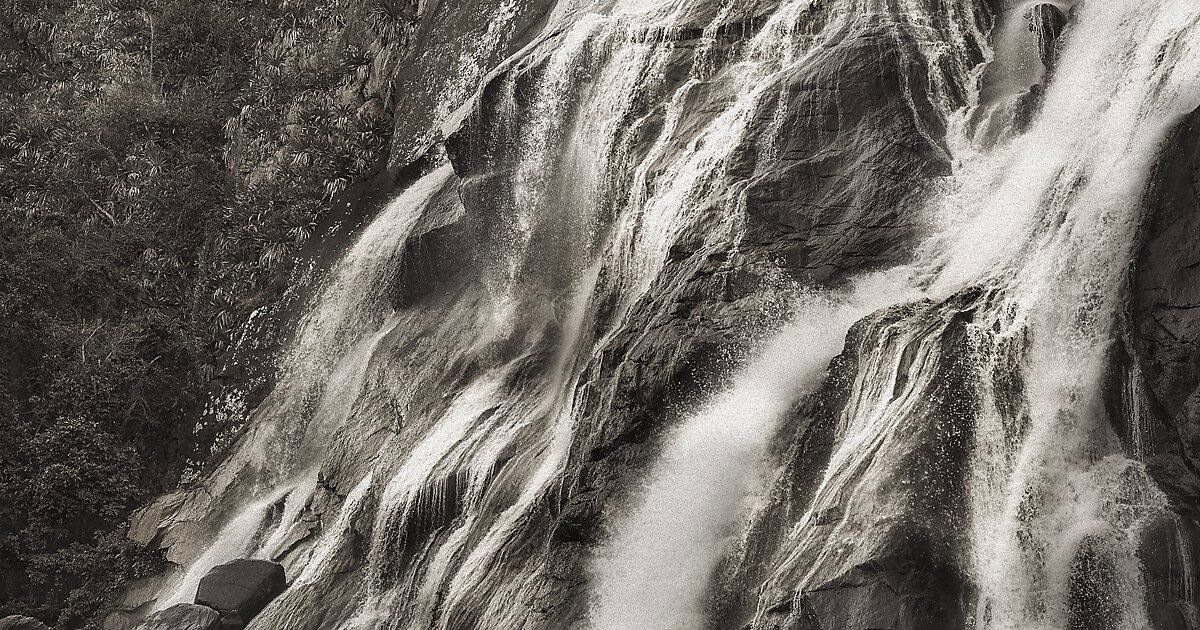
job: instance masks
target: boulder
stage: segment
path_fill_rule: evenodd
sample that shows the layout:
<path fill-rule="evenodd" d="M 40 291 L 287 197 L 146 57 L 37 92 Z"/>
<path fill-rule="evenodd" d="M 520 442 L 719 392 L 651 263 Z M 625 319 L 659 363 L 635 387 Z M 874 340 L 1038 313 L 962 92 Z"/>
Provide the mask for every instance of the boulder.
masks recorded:
<path fill-rule="evenodd" d="M 1058 40 L 1068 23 L 1068 16 L 1054 4 L 1044 3 L 1033 6 L 1026 15 L 1029 23 L 1029 28 L 1037 38 L 1039 55 L 1043 64 L 1047 71 L 1051 70 L 1057 56 Z"/>
<path fill-rule="evenodd" d="M 187 603 L 180 603 L 151 615 L 138 626 L 138 630 L 214 630 L 220 627 L 221 621 L 221 613 L 207 606 Z"/>
<path fill-rule="evenodd" d="M 195 600 L 197 604 L 216 609 L 226 616 L 237 615 L 244 621 L 249 621 L 286 588 L 285 574 L 282 565 L 264 560 L 239 559 L 215 567 L 200 581 Z"/>
<path fill-rule="evenodd" d="M 11 615 L 0 620 L 0 630 L 52 630 L 49 626 L 33 618 L 17 615 Z"/>

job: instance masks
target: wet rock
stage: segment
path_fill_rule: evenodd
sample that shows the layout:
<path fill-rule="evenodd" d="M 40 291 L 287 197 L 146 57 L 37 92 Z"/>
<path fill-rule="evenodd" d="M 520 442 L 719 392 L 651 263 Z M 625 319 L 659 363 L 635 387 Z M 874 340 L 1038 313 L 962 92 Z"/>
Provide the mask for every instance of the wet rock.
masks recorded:
<path fill-rule="evenodd" d="M 148 617 L 142 624 L 138 626 L 138 630 L 215 630 L 221 626 L 221 613 L 207 606 L 187 603 L 180 603 L 158 612 Z"/>
<path fill-rule="evenodd" d="M 1147 468 L 1183 517 L 1197 518 L 1196 509 L 1200 501 L 1200 400 L 1200 245 L 1200 125 L 1200 114 L 1193 114 L 1178 130 L 1157 164 L 1143 229 L 1141 249 L 1136 262 L 1131 298 L 1133 349 L 1141 382 L 1135 384 L 1148 398 L 1139 438 L 1147 452 Z"/>
<path fill-rule="evenodd" d="M 1039 56 L 1044 66 L 1048 72 L 1052 69 L 1057 56 L 1058 40 L 1068 23 L 1068 16 L 1054 4 L 1044 3 L 1032 7 L 1026 15 L 1030 31 L 1034 33 L 1038 43 Z"/>
<path fill-rule="evenodd" d="M 1118 630 L 1124 627 L 1120 595 L 1117 591 L 1119 580 L 1115 556 L 1111 544 L 1097 536 L 1088 536 L 1083 539 L 1072 563 L 1071 574 L 1068 580 L 1068 599 L 1067 622 L 1068 630 Z"/>
<path fill-rule="evenodd" d="M 1185 120 L 1165 147 L 1154 170 L 1131 292 L 1131 357 L 1126 359 L 1127 380 L 1140 395 L 1128 416 L 1136 419 L 1125 441 L 1142 449 L 1148 471 L 1169 498 L 1175 514 L 1162 517 L 1142 530 L 1139 552 L 1146 589 L 1147 611 L 1154 630 L 1180 630 L 1200 627 L 1200 596 L 1195 587 L 1193 550 L 1200 541 L 1196 524 L 1200 512 L 1200 338 L 1200 219 L 1200 111 Z"/>
<path fill-rule="evenodd" d="M 1037 113 L 1042 101 L 1043 89 L 1040 84 L 1035 84 L 1024 94 L 1018 97 L 1013 104 L 1013 115 L 1012 126 L 1015 131 L 1023 131 L 1029 127 Z"/>
<path fill-rule="evenodd" d="M 269 603 L 286 589 L 286 581 L 283 567 L 277 563 L 261 560 L 241 559 L 214 567 L 200 582 L 194 602 L 217 610 L 226 616 L 237 615 L 244 620 L 249 620 L 259 613 Z"/>
<path fill-rule="evenodd" d="M 1200 533 L 1195 524 L 1174 514 L 1167 513 L 1160 516 L 1145 526 L 1140 534 L 1138 556 L 1142 569 L 1146 606 L 1151 627 L 1155 630 L 1189 630 L 1200 627 L 1200 610 L 1189 598 L 1191 587 L 1189 579 L 1196 561 L 1191 552 L 1200 542 Z"/>
<path fill-rule="evenodd" d="M 745 239 L 760 254 L 782 262 L 789 273 L 805 281 L 835 282 L 862 270 L 896 262 L 908 253 L 915 233 L 913 195 L 922 183 L 946 170 L 942 149 L 928 138 L 941 136 L 941 124 L 927 95 L 917 91 L 910 106 L 906 96 L 910 86 L 902 71 L 903 59 L 920 58 L 888 35 L 895 26 L 885 16 L 865 19 L 828 52 L 828 63 L 812 66 L 802 64 L 793 71 L 778 106 L 785 116 L 776 128 L 777 107 L 764 108 L 753 122 L 737 155 L 733 172 L 750 178 L 746 191 L 747 231 Z M 775 143 L 779 164 L 760 170 L 761 145 Z"/>
<path fill-rule="evenodd" d="M 398 64 L 391 80 L 393 87 L 389 92 L 392 96 L 395 126 L 390 164 L 401 165 L 410 162 L 430 144 L 430 126 L 436 122 L 437 113 L 447 106 L 455 107 L 469 95 L 469 90 L 463 89 L 457 94 L 444 88 L 449 85 L 471 85 L 484 77 L 461 73 L 480 72 L 512 54 L 540 34 L 548 13 L 557 4 L 548 0 L 532 0 L 522 3 L 522 9 L 508 14 L 504 21 L 497 20 L 496 15 L 504 15 L 501 3 L 496 0 L 470 0 L 453 3 L 434 3 L 420 17 L 417 39 L 408 44 L 421 53 L 403 57 L 407 63 Z M 481 59 L 478 68 L 465 68 L 444 62 L 449 58 L 457 58 L 465 42 L 476 41 L 481 33 L 497 33 L 488 57 Z M 447 98 L 455 100 L 453 104 L 446 102 Z"/>
<path fill-rule="evenodd" d="M 791 445 L 783 457 L 788 463 L 771 494 L 775 499 L 747 536 L 747 550 L 723 571 L 718 610 L 721 627 L 740 627 L 753 618 L 754 630 L 773 628 L 817 630 L 887 628 L 892 630 L 964 628 L 971 591 L 958 563 L 964 548 L 961 514 L 966 513 L 966 484 L 977 403 L 966 385 L 973 359 L 966 329 L 975 294 L 967 290 L 941 305 L 926 301 L 889 308 L 861 320 L 848 331 L 845 351 L 830 364 L 824 386 L 797 406 L 783 434 Z M 897 432 L 914 437 L 911 448 L 890 455 L 890 466 L 874 471 L 888 488 L 922 488 L 906 498 L 911 512 L 855 542 L 852 553 L 869 559 L 840 574 L 817 573 L 818 586 L 804 588 L 820 550 L 793 544 L 785 524 L 797 522 L 810 508 L 837 444 L 837 426 L 854 392 L 853 387 L 891 330 L 944 315 L 951 318 L 945 330 L 913 336 L 901 348 L 893 395 L 912 396 L 906 389 L 921 382 L 906 375 L 921 344 L 938 344 L 938 364 L 925 366 L 937 375 L 922 393 L 923 402 Z M 877 526 L 872 516 L 851 503 L 825 504 L 813 515 L 813 528 L 852 527 L 858 533 Z M 765 584 L 762 604 L 738 585 Z"/>
<path fill-rule="evenodd" d="M 17 615 L 13 615 L 0 619 L 0 630 L 52 630 L 49 626 L 33 618 Z"/>
<path fill-rule="evenodd" d="M 787 612 L 799 620 L 798 627 L 807 630 L 863 629 L 886 628 L 890 630 L 950 630 L 964 627 L 964 620 L 960 611 L 963 603 L 964 583 L 960 575 L 948 566 L 932 561 L 922 545 L 917 545 L 912 553 L 856 566 L 845 574 L 802 595 L 799 610 L 782 608 L 776 612 Z"/>

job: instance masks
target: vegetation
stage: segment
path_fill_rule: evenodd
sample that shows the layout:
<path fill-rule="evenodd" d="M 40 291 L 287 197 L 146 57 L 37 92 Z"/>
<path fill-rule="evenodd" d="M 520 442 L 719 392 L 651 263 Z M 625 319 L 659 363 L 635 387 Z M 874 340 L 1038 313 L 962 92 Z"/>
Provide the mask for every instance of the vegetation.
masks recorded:
<path fill-rule="evenodd" d="M 192 437 L 199 407 L 237 326 L 256 308 L 280 297 L 292 257 L 339 192 L 385 160 L 391 126 L 389 77 L 412 31 L 413 3 L 402 0 L 351 3 L 344 0 L 204 0 L 6 0 L 0 12 L 0 615 L 29 614 L 61 628 L 98 627 L 103 612 L 128 580 L 155 572 L 162 560 L 126 541 L 124 529 L 132 509 L 175 484 L 189 455 L 211 448 Z"/>

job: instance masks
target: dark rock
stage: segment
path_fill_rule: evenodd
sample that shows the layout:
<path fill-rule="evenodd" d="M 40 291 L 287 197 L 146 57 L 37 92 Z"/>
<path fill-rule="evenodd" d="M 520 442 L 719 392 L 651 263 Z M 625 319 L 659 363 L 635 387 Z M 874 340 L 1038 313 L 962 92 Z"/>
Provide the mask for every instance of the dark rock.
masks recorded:
<path fill-rule="evenodd" d="M 1138 556 L 1142 569 L 1148 617 L 1152 628 L 1156 630 L 1189 630 L 1200 626 L 1200 615 L 1195 603 L 1190 600 L 1190 587 L 1189 576 L 1196 561 L 1191 552 L 1200 542 L 1200 531 L 1193 522 L 1173 514 L 1164 514 L 1146 525 L 1140 533 Z"/>
<path fill-rule="evenodd" d="M 1013 104 L 1013 113 L 1012 128 L 1017 131 L 1023 131 L 1029 127 L 1037 113 L 1042 101 L 1043 89 L 1040 84 L 1035 84 L 1024 94 L 1018 97 Z"/>
<path fill-rule="evenodd" d="M 895 26 L 884 17 L 866 19 L 829 51 L 829 65 L 799 65 L 788 78 L 786 115 L 777 133 L 771 122 L 776 113 L 768 108 L 759 113 L 736 156 L 736 171 L 750 179 L 746 190 L 747 238 L 758 254 L 782 262 L 789 273 L 805 281 L 830 282 L 902 259 L 914 237 L 912 195 L 920 183 L 944 171 L 942 149 L 927 138 L 941 136 L 940 123 L 925 93 L 917 92 L 912 112 L 903 95 L 910 85 L 899 69 L 914 54 L 887 36 Z M 761 159 L 758 147 L 767 142 L 776 142 L 779 164 L 752 176 Z"/>
<path fill-rule="evenodd" d="M 247 623 L 246 619 L 236 613 L 227 613 L 222 615 L 217 625 L 214 630 L 241 630 L 245 627 Z"/>
<path fill-rule="evenodd" d="M 221 618 L 221 613 L 207 606 L 187 603 L 180 603 L 158 612 L 150 616 L 138 626 L 138 630 L 214 630 L 220 626 Z"/>
<path fill-rule="evenodd" d="M 1196 472 L 1200 466 L 1200 307 L 1200 194 L 1200 114 L 1193 114 L 1178 130 L 1156 166 L 1133 281 L 1131 301 L 1133 348 L 1142 382 L 1135 385 L 1146 390 L 1149 408 L 1140 428 L 1147 453 L 1147 468 L 1182 515 L 1195 519 L 1195 506 L 1200 505 L 1200 478 Z"/>
<path fill-rule="evenodd" d="M 1117 591 L 1119 578 L 1113 546 L 1103 539 L 1095 536 L 1088 536 L 1083 539 L 1072 563 L 1071 574 L 1068 580 L 1068 599 L 1067 626 L 1069 630 L 1118 630 L 1124 627 L 1120 595 Z"/>
<path fill-rule="evenodd" d="M 1068 16 L 1054 4 L 1044 3 L 1034 6 L 1026 15 L 1030 31 L 1034 33 L 1038 42 L 1038 52 L 1043 64 L 1048 72 L 1052 69 L 1057 56 L 1058 40 L 1068 23 Z"/>
<path fill-rule="evenodd" d="M 891 307 L 865 318 L 850 328 L 844 352 L 831 362 L 824 386 L 799 404 L 781 435 L 790 446 L 783 456 L 788 463 L 770 496 L 775 498 L 748 532 L 745 550 L 722 570 L 717 610 L 720 627 L 740 627 L 753 618 L 755 628 L 798 628 L 804 630 L 884 628 L 893 629 L 962 629 L 972 592 L 958 562 L 965 544 L 961 515 L 966 511 L 966 485 L 977 403 L 968 385 L 973 357 L 967 329 L 974 303 L 981 298 L 967 290 L 940 304 L 925 301 Z M 894 524 L 879 530 L 856 550 L 871 559 L 814 587 L 802 587 L 812 563 L 795 558 L 812 558 L 818 550 L 790 545 L 786 527 L 811 508 L 815 492 L 837 446 L 837 426 L 866 360 L 885 351 L 889 331 L 944 317 L 948 323 L 944 329 L 927 329 L 904 341 L 897 353 L 899 362 L 893 395 L 911 396 L 905 389 L 921 385 L 905 376 L 919 345 L 937 344 L 938 364 L 925 366 L 938 374 L 922 392 L 923 402 L 897 431 L 913 437 L 912 447 L 894 455 L 887 470 L 879 470 L 889 488 L 922 488 L 906 498 L 908 513 Z M 846 519 L 867 520 L 853 504 L 827 505 L 811 527 L 825 527 Z M 759 603 L 757 594 L 745 594 L 742 584 L 765 584 L 765 601 Z"/>
<path fill-rule="evenodd" d="M 238 615 L 244 620 L 249 620 L 259 613 L 271 601 L 286 589 L 286 581 L 283 567 L 279 564 L 263 560 L 240 559 L 215 567 L 200 581 L 195 602 L 215 609 L 227 616 L 231 613 Z"/>
<path fill-rule="evenodd" d="M 1200 112 L 1196 112 L 1183 122 L 1166 145 L 1154 170 L 1134 273 L 1131 300 L 1131 358 L 1117 357 L 1129 365 L 1124 368 L 1125 378 L 1134 391 L 1144 392 L 1145 403 L 1123 414 L 1135 420 L 1124 439 L 1141 450 L 1149 473 L 1170 499 L 1174 514 L 1161 517 L 1142 530 L 1138 556 L 1143 566 L 1148 616 L 1154 630 L 1180 630 L 1200 627 L 1200 599 L 1191 576 L 1195 562 L 1192 551 L 1200 541 L 1200 531 L 1196 527 L 1200 499 L 1200 307 L 1200 192 Z"/>
<path fill-rule="evenodd" d="M 13 615 L 0 619 L 0 630 L 52 630 L 49 626 L 33 618 L 17 615 Z"/>
<path fill-rule="evenodd" d="M 805 593 L 800 599 L 799 627 L 808 630 L 862 629 L 885 628 L 892 630 L 948 630 L 965 627 L 961 609 L 963 605 L 964 581 L 959 573 L 948 565 L 931 561 L 923 545 L 919 543 L 901 556 L 859 565 L 840 577 Z M 785 607 L 777 613 L 796 613 Z"/>

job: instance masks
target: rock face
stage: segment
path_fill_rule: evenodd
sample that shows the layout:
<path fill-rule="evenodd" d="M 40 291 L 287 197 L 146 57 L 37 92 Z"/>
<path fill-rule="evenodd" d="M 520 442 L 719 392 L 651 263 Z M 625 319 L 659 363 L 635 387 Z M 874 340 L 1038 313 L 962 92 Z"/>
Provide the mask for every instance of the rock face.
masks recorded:
<path fill-rule="evenodd" d="M 0 630 L 52 630 L 49 626 L 33 618 L 17 615 L 13 615 L 0 619 Z"/>
<path fill-rule="evenodd" d="M 574 629 L 588 626 L 597 584 L 591 567 L 675 431 L 727 382 L 760 337 L 794 315 L 794 287 L 834 293 L 864 274 L 908 261 L 925 230 L 919 210 L 952 170 L 948 134 L 985 56 L 980 35 L 996 22 L 997 2 L 857 3 L 619 3 L 593 14 L 568 3 L 431 3 L 419 38 L 450 58 L 465 49 L 434 25 L 472 22 L 474 35 L 505 34 L 488 47 L 489 69 L 473 68 L 479 91 L 434 116 L 431 103 L 463 86 L 417 93 L 437 55 L 420 55 L 398 81 L 411 116 L 397 116 L 403 192 L 362 227 L 298 332 L 294 352 L 312 363 L 266 398 L 241 442 L 203 485 L 164 498 L 140 514 L 132 534 L 185 566 L 212 540 L 220 547 L 248 544 L 304 578 L 264 609 L 285 587 L 281 565 L 243 560 L 220 566 L 201 581 L 196 601 L 261 630 L 338 627 L 368 611 L 386 611 L 389 627 Z M 989 487 L 973 485 L 1010 465 L 1032 422 L 1026 373 L 1033 336 L 1001 282 L 993 278 L 940 295 L 884 300 L 823 335 L 846 335 L 844 347 L 782 417 L 767 458 L 776 466 L 750 524 L 714 570 L 703 608 L 721 628 L 951 630 L 970 626 L 982 588 L 980 536 L 970 522 Z M 1141 482 L 1143 463 L 1171 499 L 1169 513 L 1123 537 L 1090 531 L 1062 544 L 1036 546 L 1065 528 L 1045 518 L 1073 486 L 1053 482 L 988 505 L 1014 505 L 1010 553 L 1036 563 L 1061 558 L 1061 627 L 1116 628 L 1113 582 L 1130 558 L 1110 551 L 1114 540 L 1136 540 L 1156 629 L 1194 628 L 1195 606 L 1178 561 L 1196 547 L 1196 450 L 1200 437 L 1200 323 L 1191 242 L 1200 238 L 1196 207 L 1196 134 L 1187 127 L 1164 155 L 1132 285 L 1134 306 L 1104 376 L 1103 400 L 1078 405 L 1096 413 L 1076 418 L 1066 404 L 1040 417 L 1069 417 L 1097 437 L 1080 461 L 1129 464 L 1114 477 Z M 1066 26 L 1063 11 L 1045 3 L 1014 21 L 1031 64 L 1054 65 Z M 980 142 L 1011 140 L 1037 116 L 1043 88 L 1036 88 L 1005 115 L 981 107 L 1000 129 Z M 1051 190 L 1029 222 L 1072 204 L 1061 191 L 1088 183 L 1082 175 Z M 1146 488 L 1095 508 L 1136 513 L 1158 495 Z M 1072 335 L 1093 325 L 1087 300 L 1070 306 Z M 1131 430 L 1118 420 L 1130 417 L 1150 428 Z M 497 18 L 487 29 L 472 11 Z"/>
<path fill-rule="evenodd" d="M 1151 465 L 1168 491 L 1182 499 L 1184 505 L 1200 505 L 1200 482 L 1193 473 L 1200 459 L 1200 292 L 1200 219 L 1200 114 L 1193 114 L 1179 129 L 1161 157 L 1147 210 L 1142 246 L 1135 268 L 1131 309 L 1136 338 L 1136 348 L 1153 401 L 1153 414 L 1150 426 L 1156 453 Z"/>
<path fill-rule="evenodd" d="M 1027 18 L 1029 22 L 1029 28 L 1034 34 L 1037 40 L 1039 56 L 1048 73 L 1053 69 L 1057 54 L 1059 39 L 1068 23 L 1068 16 L 1054 4 L 1044 3 L 1036 5 L 1030 9 Z"/>
<path fill-rule="evenodd" d="M 1200 249 L 1200 163 L 1200 112 L 1192 114 L 1178 129 L 1159 160 L 1148 199 L 1141 246 L 1133 276 L 1130 308 L 1132 357 L 1126 359 L 1141 387 L 1146 388 L 1150 406 L 1139 411 L 1147 443 L 1143 445 L 1148 469 L 1171 499 L 1177 517 L 1159 520 L 1144 532 L 1141 555 L 1151 601 L 1151 617 L 1157 629 L 1200 628 L 1200 609 L 1185 587 L 1190 570 L 1176 559 L 1190 556 L 1200 543 L 1200 473 L 1200 345 Z"/>
<path fill-rule="evenodd" d="M 221 613 L 207 606 L 195 604 L 180 603 L 151 615 L 138 626 L 138 630 L 215 630 L 221 627 Z"/>
<path fill-rule="evenodd" d="M 196 604 L 214 609 L 225 615 L 235 615 L 244 622 L 249 621 L 287 588 L 283 566 L 276 563 L 262 560 L 240 559 L 217 566 L 201 579 L 196 595 Z"/>
<path fill-rule="evenodd" d="M 945 569 L 941 572 L 928 570 L 926 558 L 914 553 L 915 563 L 885 559 L 856 567 L 843 576 L 809 590 L 800 597 L 799 628 L 803 630 L 867 629 L 884 628 L 891 630 L 954 630 L 963 627 L 961 577 L 953 574 L 953 569 Z M 785 612 L 783 608 L 767 611 L 773 613 Z"/>

